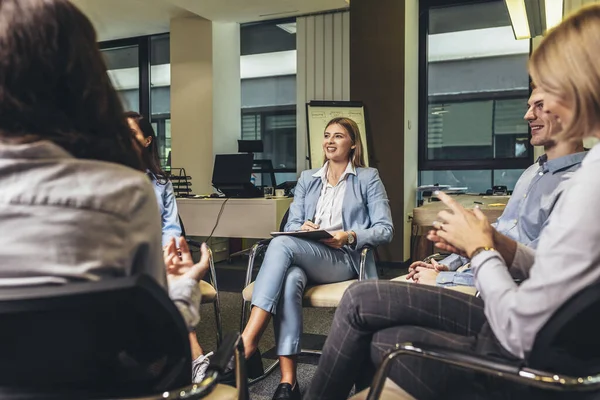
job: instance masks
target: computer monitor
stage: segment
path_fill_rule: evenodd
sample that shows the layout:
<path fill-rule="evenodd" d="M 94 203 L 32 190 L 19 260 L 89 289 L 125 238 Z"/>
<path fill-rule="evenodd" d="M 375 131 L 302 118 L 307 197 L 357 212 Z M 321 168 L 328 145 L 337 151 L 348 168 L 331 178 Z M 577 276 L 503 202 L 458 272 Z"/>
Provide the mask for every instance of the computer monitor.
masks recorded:
<path fill-rule="evenodd" d="M 253 154 L 220 154 L 215 156 L 212 183 L 215 188 L 220 191 L 227 197 L 239 197 L 243 198 L 262 197 L 262 192 L 256 186 L 251 183 L 251 179 L 253 166 Z"/>
<path fill-rule="evenodd" d="M 238 140 L 238 152 L 243 153 L 262 153 L 264 150 L 263 141 L 261 140 Z"/>

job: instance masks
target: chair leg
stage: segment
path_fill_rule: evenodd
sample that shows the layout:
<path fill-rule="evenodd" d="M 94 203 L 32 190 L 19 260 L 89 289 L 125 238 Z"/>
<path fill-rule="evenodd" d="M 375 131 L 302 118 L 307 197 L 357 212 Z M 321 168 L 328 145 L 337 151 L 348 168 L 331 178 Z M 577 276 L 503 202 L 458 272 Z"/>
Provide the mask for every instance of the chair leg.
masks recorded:
<path fill-rule="evenodd" d="M 218 293 L 213 304 L 215 316 L 216 326 L 217 349 L 221 345 L 223 336 L 222 326 L 222 322 L 220 310 L 220 303 L 218 297 Z"/>
<path fill-rule="evenodd" d="M 215 312 L 216 330 L 217 348 L 220 346 L 223 338 L 222 323 L 221 315 L 220 310 L 220 299 L 218 286 L 215 266 L 214 265 L 214 260 L 212 251 L 209 246 L 208 250 L 209 252 L 209 261 L 210 265 L 209 272 L 209 276 L 210 282 L 216 292 L 215 299 L 213 303 L 214 311 Z"/>

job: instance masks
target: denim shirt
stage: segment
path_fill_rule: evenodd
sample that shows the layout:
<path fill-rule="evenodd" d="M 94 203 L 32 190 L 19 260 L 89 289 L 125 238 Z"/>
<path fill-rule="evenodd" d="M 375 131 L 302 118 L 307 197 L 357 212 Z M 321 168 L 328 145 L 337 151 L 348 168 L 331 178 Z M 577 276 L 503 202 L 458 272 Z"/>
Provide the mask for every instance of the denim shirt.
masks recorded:
<path fill-rule="evenodd" d="M 549 160 L 545 154 L 540 157 L 537 162 L 524 171 L 517 183 L 503 213 L 492 226 L 500 233 L 506 235 L 517 242 L 536 249 L 542 229 L 547 225 L 549 217 L 564 188 L 564 182 L 568 180 L 580 166 L 587 152 L 580 152 Z M 472 272 L 466 271 L 468 275 L 452 272 L 470 261 L 466 258 L 453 253 L 439 263 L 449 266 L 450 272 L 439 273 L 436 283 L 441 286 L 461 285 L 474 286 Z"/>
<path fill-rule="evenodd" d="M 0 233 L 2 240 L 0 251 L 0 287 L 67 284 L 71 282 L 94 281 L 147 273 L 167 290 L 167 281 L 160 240 L 160 229 L 156 199 L 152 187 L 145 174 L 124 166 L 107 162 L 75 158 L 62 148 L 49 141 L 41 141 L 28 144 L 0 144 Z M 189 279 L 179 279 L 169 286 L 169 295 L 182 314 L 189 328 L 195 326 L 199 320 L 200 291 L 196 281 Z"/>
<path fill-rule="evenodd" d="M 178 210 L 172 183 L 167 180 L 164 184 L 158 181 L 154 175 L 151 172 L 147 171 L 148 176 L 150 177 L 157 200 L 159 211 L 161 217 L 162 239 L 162 247 L 166 246 L 171 238 L 173 237 L 177 239 L 182 235 L 182 230 L 179 221 Z"/>

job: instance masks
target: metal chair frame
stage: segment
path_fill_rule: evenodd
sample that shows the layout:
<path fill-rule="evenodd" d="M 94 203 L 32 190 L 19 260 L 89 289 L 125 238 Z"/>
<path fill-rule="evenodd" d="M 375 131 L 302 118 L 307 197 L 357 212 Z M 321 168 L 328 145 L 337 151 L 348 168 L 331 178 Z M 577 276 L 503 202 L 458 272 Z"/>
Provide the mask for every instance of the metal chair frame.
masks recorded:
<path fill-rule="evenodd" d="M 385 357 L 377 371 L 366 400 L 378 400 L 381 394 L 394 359 L 399 356 L 407 355 L 434 360 L 523 384 L 549 390 L 560 391 L 591 391 L 600 390 L 600 374 L 591 376 L 574 377 L 525 367 L 520 364 L 513 365 L 494 361 L 484 357 L 431 345 L 425 345 L 407 342 L 397 345 L 397 350 L 393 350 Z"/>

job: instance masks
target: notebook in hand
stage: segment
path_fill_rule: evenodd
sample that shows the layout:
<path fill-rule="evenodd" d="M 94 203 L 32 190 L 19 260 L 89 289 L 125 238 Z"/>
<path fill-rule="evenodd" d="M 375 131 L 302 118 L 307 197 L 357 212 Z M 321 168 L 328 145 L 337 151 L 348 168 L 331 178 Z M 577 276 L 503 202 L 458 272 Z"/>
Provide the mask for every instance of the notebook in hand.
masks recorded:
<path fill-rule="evenodd" d="M 291 236 L 305 239 L 310 240 L 318 240 L 325 239 L 334 237 L 327 231 L 323 230 L 314 230 L 312 231 L 302 231 L 280 232 L 271 232 L 271 236 L 275 237 L 280 236 Z"/>

